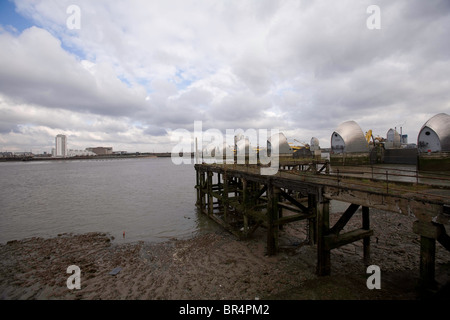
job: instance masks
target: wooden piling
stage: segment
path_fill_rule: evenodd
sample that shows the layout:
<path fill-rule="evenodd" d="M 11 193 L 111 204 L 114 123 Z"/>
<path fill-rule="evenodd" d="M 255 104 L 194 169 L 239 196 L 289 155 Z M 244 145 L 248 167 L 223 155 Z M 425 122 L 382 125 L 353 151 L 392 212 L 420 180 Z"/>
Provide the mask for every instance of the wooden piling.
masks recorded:
<path fill-rule="evenodd" d="M 243 229 L 243 233 L 244 237 L 248 237 L 248 212 L 247 214 L 248 207 L 248 203 L 249 193 L 247 181 L 246 179 L 242 179 L 242 203 L 243 213 L 242 211 L 243 217 L 243 225 L 244 223 Z"/>
<path fill-rule="evenodd" d="M 413 225 L 413 231 L 420 235 L 420 273 L 419 286 L 424 289 L 432 288 L 436 285 L 435 278 L 435 261 L 436 243 L 436 239 L 441 239 L 444 230 L 445 234 L 445 228 L 441 225 L 431 222 L 415 221 Z"/>
<path fill-rule="evenodd" d="M 315 198 L 313 194 L 308 194 L 308 212 L 314 217 L 308 219 L 308 243 L 312 245 L 313 244 L 317 243 L 317 219 L 314 200 Z"/>
<path fill-rule="evenodd" d="M 278 247 L 278 225 L 275 224 L 275 222 L 278 218 L 279 208 L 278 210 L 279 193 L 279 189 L 278 189 L 270 183 L 269 183 L 267 187 L 267 195 L 268 199 L 267 206 L 267 223 L 268 227 L 267 236 L 267 254 L 272 255 L 276 254 Z"/>
<path fill-rule="evenodd" d="M 320 276 L 324 276 L 329 275 L 331 271 L 330 250 L 326 244 L 325 237 L 329 232 L 329 201 L 320 197 L 322 199 L 319 199 L 319 195 L 315 196 L 313 201 L 316 209 L 317 223 L 317 236 L 318 240 L 317 247 L 317 274 Z"/>
<path fill-rule="evenodd" d="M 207 192 L 208 202 L 207 213 L 208 215 L 212 215 L 213 213 L 213 203 L 212 186 L 212 182 L 213 172 L 209 171 L 207 173 Z"/>
<path fill-rule="evenodd" d="M 435 278 L 435 261 L 436 241 L 435 239 L 426 237 L 427 236 L 420 236 L 420 278 L 419 285 L 424 289 L 432 288 L 436 285 Z"/>
<path fill-rule="evenodd" d="M 370 266 L 370 236 L 363 238 L 363 252 L 364 262 L 366 266 Z M 366 230 L 370 230 L 370 224 L 369 207 L 363 206 L 362 209 L 362 229 Z"/>
<path fill-rule="evenodd" d="M 228 177 L 226 172 L 224 172 L 223 175 L 223 192 L 222 196 L 223 210 L 223 217 L 225 222 L 228 222 L 228 213 L 229 203 L 228 199 L 229 191 L 229 182 Z"/>
<path fill-rule="evenodd" d="M 196 180 L 197 197 L 196 204 L 200 211 L 240 238 L 249 236 L 260 226 L 267 227 L 267 254 L 272 255 L 277 254 L 279 230 L 282 225 L 308 218 L 308 232 L 307 239 L 310 244 L 317 244 L 317 274 L 321 276 L 329 275 L 331 270 L 331 250 L 356 241 L 363 240 L 364 263 L 369 266 L 371 249 L 370 236 L 374 234 L 370 228 L 370 220 L 369 207 L 400 213 L 412 212 L 419 220 L 414 223 L 413 231 L 420 235 L 420 286 L 429 288 L 435 285 L 435 266 L 436 240 L 450 251 L 450 238 L 443 225 L 430 221 L 450 205 L 447 200 L 438 197 L 437 193 L 431 198 L 423 197 L 419 193 L 412 198 L 402 190 L 395 192 L 393 188 L 386 194 L 385 181 L 378 183 L 379 191 L 375 191 L 371 188 L 364 188 L 340 174 L 324 177 L 328 173 L 329 167 L 324 165 L 317 171 L 317 164 L 313 164 L 315 169 L 313 174 L 312 165 L 300 164 L 286 165 L 287 171 L 297 170 L 294 172 L 280 172 L 272 176 L 259 175 L 249 166 L 224 166 L 194 165 L 197 171 Z M 351 204 L 334 225 L 330 228 L 330 200 L 344 201 Z M 344 232 L 344 227 L 362 205 L 362 228 Z M 283 208 L 295 213 L 282 216 L 280 212 Z M 217 184 L 212 180 L 217 173 Z M 309 204 L 305 207 L 305 195 Z"/>
<path fill-rule="evenodd" d="M 205 185 L 205 172 L 201 171 L 199 171 L 199 183 L 198 188 L 199 194 L 198 203 L 198 207 L 201 213 L 204 214 L 205 212 L 205 204 L 206 206 L 205 197 L 206 195 L 204 191 Z"/>

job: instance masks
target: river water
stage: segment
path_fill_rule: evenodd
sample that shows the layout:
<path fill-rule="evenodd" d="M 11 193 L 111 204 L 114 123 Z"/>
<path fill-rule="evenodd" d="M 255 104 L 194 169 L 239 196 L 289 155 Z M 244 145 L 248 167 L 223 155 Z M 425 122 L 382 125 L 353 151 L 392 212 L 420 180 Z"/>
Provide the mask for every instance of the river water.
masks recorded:
<path fill-rule="evenodd" d="M 0 243 L 37 236 L 42 237 L 54 237 L 61 233 L 107 232 L 115 237 L 116 241 L 145 241 L 160 242 L 173 237 L 179 239 L 191 237 L 201 232 L 216 227 L 204 216 L 198 215 L 195 206 L 195 169 L 191 164 L 174 165 L 170 158 L 142 158 L 133 159 L 7 162 L 0 162 Z"/>
<path fill-rule="evenodd" d="M 191 237 L 203 232 L 220 229 L 218 225 L 196 211 L 195 170 L 193 164 L 175 165 L 170 158 L 145 158 L 129 159 L 62 160 L 18 162 L 0 162 L 0 243 L 32 237 L 54 237 L 61 233 L 107 232 L 120 242 L 141 241 L 159 242 L 172 238 L 182 239 Z M 376 168 L 384 179 L 386 170 L 411 170 L 411 167 L 399 166 L 384 166 Z M 343 212 L 348 204 L 332 201 L 331 212 Z M 389 180 L 408 181 L 416 177 L 394 176 L 390 173 Z M 373 177 L 373 171 L 369 171 L 366 177 Z M 355 169 L 346 166 L 346 171 Z M 448 185 L 448 179 L 442 182 Z"/>

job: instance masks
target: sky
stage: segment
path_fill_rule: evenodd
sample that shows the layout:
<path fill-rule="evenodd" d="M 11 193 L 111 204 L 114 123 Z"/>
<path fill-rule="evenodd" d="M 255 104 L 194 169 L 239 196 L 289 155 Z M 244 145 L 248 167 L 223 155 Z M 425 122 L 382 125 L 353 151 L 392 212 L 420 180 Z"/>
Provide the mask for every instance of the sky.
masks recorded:
<path fill-rule="evenodd" d="M 51 152 L 57 134 L 67 134 L 69 149 L 82 149 L 99 146 L 112 147 L 116 151 L 141 152 L 170 152 L 176 143 L 170 134 L 179 129 L 194 130 L 194 122 L 201 122 L 203 130 L 279 130 L 290 140 L 309 143 L 312 137 L 318 138 L 322 148 L 330 147 L 331 133 L 344 121 L 355 120 L 364 132 L 371 129 L 374 135 L 385 137 L 388 130 L 395 127 L 408 135 L 408 142 L 415 143 L 422 124 L 437 113 L 450 113 L 450 1 L 446 0 L 342 0 L 147 0 L 143 1 L 73 0 L 0 0 L 0 151 Z"/>

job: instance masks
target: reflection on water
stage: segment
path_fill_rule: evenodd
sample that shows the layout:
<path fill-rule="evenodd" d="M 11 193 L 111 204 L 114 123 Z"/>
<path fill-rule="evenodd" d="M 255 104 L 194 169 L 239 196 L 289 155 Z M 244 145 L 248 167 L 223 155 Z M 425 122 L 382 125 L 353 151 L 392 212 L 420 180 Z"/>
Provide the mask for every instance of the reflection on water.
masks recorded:
<path fill-rule="evenodd" d="M 128 159 L 31 162 L 16 162 L 0 163 L 0 242 L 37 236 L 52 237 L 60 233 L 108 232 L 115 237 L 117 241 L 161 241 L 171 238 L 187 238 L 210 227 L 211 221 L 197 214 L 195 206 L 195 171 L 192 165 L 174 165 L 170 158 L 147 158 L 145 159 Z"/>

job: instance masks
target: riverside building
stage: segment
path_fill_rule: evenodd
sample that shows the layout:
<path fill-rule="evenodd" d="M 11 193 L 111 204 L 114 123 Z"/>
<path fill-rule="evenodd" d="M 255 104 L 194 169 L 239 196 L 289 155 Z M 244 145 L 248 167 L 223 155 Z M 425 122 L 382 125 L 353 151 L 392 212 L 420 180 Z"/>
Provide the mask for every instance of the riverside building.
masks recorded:
<path fill-rule="evenodd" d="M 67 139 L 66 135 L 58 134 L 55 139 L 55 152 L 54 156 L 57 157 L 67 157 Z"/>

